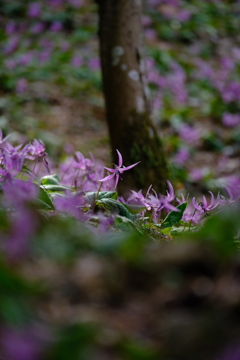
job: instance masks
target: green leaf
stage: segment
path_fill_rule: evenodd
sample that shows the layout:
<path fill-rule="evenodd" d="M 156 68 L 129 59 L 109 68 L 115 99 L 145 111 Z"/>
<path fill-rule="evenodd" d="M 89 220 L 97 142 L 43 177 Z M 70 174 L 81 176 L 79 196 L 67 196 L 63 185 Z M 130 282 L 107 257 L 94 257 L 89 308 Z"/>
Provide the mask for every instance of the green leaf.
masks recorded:
<path fill-rule="evenodd" d="M 43 187 L 39 186 L 39 191 L 38 198 L 41 202 L 45 203 L 47 208 L 49 207 L 54 210 L 54 205 L 51 199 L 47 193 L 44 189 Z"/>
<path fill-rule="evenodd" d="M 21 170 L 22 174 L 23 173 L 31 174 L 33 172 L 25 165 L 24 164 Z"/>
<path fill-rule="evenodd" d="M 187 202 L 185 202 L 175 207 L 180 211 L 171 211 L 166 217 L 163 221 L 160 227 L 162 229 L 171 227 L 176 224 L 179 223 L 187 206 Z"/>
<path fill-rule="evenodd" d="M 113 199 L 117 200 L 118 194 L 117 192 L 113 191 L 101 191 L 103 192 L 99 192 L 98 198 L 99 200 L 102 199 Z"/>
<path fill-rule="evenodd" d="M 41 185 L 60 185 L 60 180 L 57 174 L 53 174 L 55 175 L 47 175 L 41 178 L 40 181 Z"/>
<path fill-rule="evenodd" d="M 172 227 L 167 227 L 162 230 L 162 234 L 166 235 L 170 235 L 172 230 Z"/>
<path fill-rule="evenodd" d="M 145 210 L 146 210 L 146 207 L 144 206 L 138 205 L 128 204 L 122 203 L 127 209 L 131 214 L 136 214 L 140 213 Z"/>
<path fill-rule="evenodd" d="M 129 211 L 128 211 L 124 205 L 116 200 L 112 199 L 101 199 L 96 202 L 96 206 L 100 208 L 103 208 L 112 212 L 115 213 L 119 214 L 120 216 L 124 216 L 131 220 L 133 218 Z"/>
<path fill-rule="evenodd" d="M 120 228 L 125 230 L 126 229 L 130 229 L 130 230 L 134 229 L 135 230 L 137 229 L 135 223 L 130 219 L 125 216 L 118 215 L 116 219 L 116 225 Z"/>
<path fill-rule="evenodd" d="M 95 200 L 108 199 L 114 199 L 116 200 L 118 196 L 118 193 L 114 191 L 104 191 L 100 192 L 86 192 L 86 193 L 83 197 L 87 203 L 91 205 L 93 204 Z"/>
<path fill-rule="evenodd" d="M 96 326 L 86 323 L 82 323 L 78 324 L 68 325 L 61 328 L 58 332 L 57 340 L 53 344 L 48 359 L 53 360 L 64 360 L 69 359 L 73 360 L 86 359 L 91 358 L 88 350 L 91 350 L 96 341 L 95 339 L 98 333 Z"/>
<path fill-rule="evenodd" d="M 41 187 L 45 189 L 48 192 L 65 192 L 67 190 L 71 190 L 71 188 L 66 186 L 60 185 L 42 185 Z"/>
<path fill-rule="evenodd" d="M 36 207 L 41 210 L 52 210 L 53 208 L 45 202 L 37 198 L 35 200 L 34 198 L 33 205 L 34 203 Z"/>

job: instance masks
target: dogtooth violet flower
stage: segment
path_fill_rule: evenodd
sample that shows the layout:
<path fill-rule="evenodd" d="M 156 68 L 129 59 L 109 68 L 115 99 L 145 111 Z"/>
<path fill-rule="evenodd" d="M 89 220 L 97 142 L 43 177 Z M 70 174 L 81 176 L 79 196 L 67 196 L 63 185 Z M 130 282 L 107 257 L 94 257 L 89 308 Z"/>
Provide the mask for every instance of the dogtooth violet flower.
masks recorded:
<path fill-rule="evenodd" d="M 117 150 L 116 149 L 118 156 L 118 165 L 113 164 L 115 168 L 113 169 L 105 167 L 103 167 L 111 173 L 111 174 L 99 180 L 101 182 L 107 181 L 115 177 L 115 184 L 114 189 L 116 189 L 119 179 L 119 178 L 122 179 L 120 175 L 124 172 L 132 168 L 138 164 L 140 163 L 140 161 L 136 163 L 126 167 L 123 165 L 123 161 L 121 153 Z"/>
<path fill-rule="evenodd" d="M 213 193 L 210 191 L 209 191 L 211 198 L 209 204 L 208 204 L 205 196 L 203 196 L 203 200 L 202 202 L 198 204 L 195 199 L 195 196 L 192 200 L 192 203 L 193 207 L 201 213 L 206 213 L 214 209 L 218 206 L 220 202 L 219 200 L 219 196 L 218 196 L 216 204 L 214 204 L 215 201 Z"/>

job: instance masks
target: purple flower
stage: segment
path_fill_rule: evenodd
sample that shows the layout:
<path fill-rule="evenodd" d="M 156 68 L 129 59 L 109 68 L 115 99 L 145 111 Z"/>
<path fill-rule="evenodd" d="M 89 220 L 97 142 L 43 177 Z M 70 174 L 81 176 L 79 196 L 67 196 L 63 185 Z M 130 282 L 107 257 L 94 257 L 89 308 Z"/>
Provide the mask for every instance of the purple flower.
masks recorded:
<path fill-rule="evenodd" d="M 12 360 L 38 360 L 43 345 L 42 342 L 41 336 L 38 335 L 36 330 L 31 328 L 26 329 L 6 327 L 1 330 L 0 341 L 2 352 L 1 354 L 3 355 L 5 359 Z"/>
<path fill-rule="evenodd" d="M 34 139 L 32 143 L 28 147 L 28 153 L 27 158 L 31 160 L 34 160 L 40 157 L 42 157 L 46 155 L 46 151 L 45 153 L 46 148 L 44 143 L 40 140 Z"/>
<path fill-rule="evenodd" d="M 19 37 L 17 36 L 13 36 L 15 37 L 10 38 L 5 47 L 4 52 L 5 55 L 9 55 L 13 53 L 18 47 L 20 43 L 19 41 Z"/>
<path fill-rule="evenodd" d="M 48 172 L 49 173 L 50 173 L 49 166 L 49 164 L 46 158 L 47 158 L 46 148 L 44 143 L 40 140 L 34 139 L 32 144 L 28 145 L 28 152 L 26 156 L 27 159 L 32 160 L 37 160 L 39 161 L 41 159 L 46 168 Z"/>
<path fill-rule="evenodd" d="M 6 68 L 9 70 L 13 70 L 17 65 L 17 64 L 16 60 L 12 59 L 6 59 L 4 63 L 5 63 Z"/>
<path fill-rule="evenodd" d="M 54 32 L 58 32 L 62 30 L 63 28 L 63 26 L 61 22 L 57 21 L 55 22 L 51 25 L 50 30 Z"/>
<path fill-rule="evenodd" d="M 221 89 L 220 89 L 223 100 L 227 103 L 229 103 L 233 101 L 238 101 L 240 96 L 240 83 L 235 81 L 231 81 L 225 86 Z"/>
<path fill-rule="evenodd" d="M 240 347 L 239 345 L 235 345 L 230 347 L 226 348 L 222 355 L 216 359 L 218 360 L 239 360 L 240 358 Z"/>
<path fill-rule="evenodd" d="M 188 96 L 186 86 L 185 87 L 186 75 L 185 71 L 178 63 L 174 62 L 171 62 L 173 63 L 170 63 L 171 72 L 169 76 L 168 77 L 168 86 L 169 88 L 175 96 L 178 102 L 181 103 L 185 103 L 187 99 Z"/>
<path fill-rule="evenodd" d="M 142 26 L 147 27 L 151 26 L 152 22 L 152 21 L 151 17 L 147 16 L 148 15 L 143 15 L 141 20 Z"/>
<path fill-rule="evenodd" d="M 126 168 L 123 164 L 123 161 L 121 153 L 117 150 L 116 149 L 118 156 L 118 165 L 113 164 L 115 168 L 113 169 L 105 167 L 104 168 L 113 174 L 107 176 L 102 179 L 98 180 L 102 182 L 107 181 L 115 177 L 115 185 L 114 189 L 116 189 L 119 179 L 119 178 L 122 179 L 120 175 L 126 171 L 134 167 L 138 164 L 140 163 L 140 161 L 127 167 Z"/>
<path fill-rule="evenodd" d="M 54 199 L 54 204 L 57 211 L 64 213 L 70 214 L 80 220 L 83 220 L 84 213 L 80 210 L 85 204 L 85 202 L 82 196 L 76 195 L 67 194 L 67 195 L 63 197 L 61 196 L 56 196 Z"/>
<path fill-rule="evenodd" d="M 196 182 L 197 182 L 203 179 L 208 173 L 207 168 L 202 169 L 196 168 L 194 168 L 190 170 L 189 175 L 191 181 Z"/>
<path fill-rule="evenodd" d="M 11 22 L 8 22 L 6 26 L 6 30 L 5 30 L 7 35 L 9 36 L 15 33 L 16 29 L 16 23 L 13 21 L 9 21 Z"/>
<path fill-rule="evenodd" d="M 90 59 L 88 63 L 88 65 L 91 70 L 99 70 L 100 68 L 100 59 L 98 58 L 92 58 L 94 59 Z"/>
<path fill-rule="evenodd" d="M 51 6 L 56 7 L 56 8 L 62 6 L 63 2 L 63 0 L 49 0 Z"/>
<path fill-rule="evenodd" d="M 13 176 L 14 176 L 19 173 L 22 169 L 26 155 L 27 155 L 28 145 L 24 146 L 20 145 L 15 147 L 10 144 L 11 143 L 6 143 L 5 147 L 2 153 L 3 164 L 8 173 L 9 173 Z"/>
<path fill-rule="evenodd" d="M 144 33 L 145 37 L 149 40 L 153 40 L 156 39 L 157 35 L 156 31 L 153 29 L 145 29 Z"/>
<path fill-rule="evenodd" d="M 20 260 L 20 258 L 24 257 L 29 253 L 29 249 L 30 241 L 32 237 L 35 233 L 38 226 L 38 221 L 37 214 L 31 209 L 25 206 L 19 206 L 18 209 L 11 214 L 10 223 L 11 224 L 10 231 L 5 237 L 4 235 L 3 248 L 8 257 L 14 260 Z"/>
<path fill-rule="evenodd" d="M 34 3 L 30 3 L 28 9 L 28 16 L 31 18 L 38 18 L 41 14 L 41 4 L 37 2 L 32 2 Z"/>
<path fill-rule="evenodd" d="M 39 34 L 44 31 L 45 27 L 45 24 L 43 22 L 39 22 L 35 24 L 32 24 L 34 25 L 30 28 L 30 32 L 33 34 Z"/>
<path fill-rule="evenodd" d="M 19 93 L 24 93 L 26 91 L 28 87 L 28 83 L 27 79 L 23 78 L 21 78 L 17 81 L 16 88 L 16 92 Z"/>
<path fill-rule="evenodd" d="M 233 69 L 235 67 L 235 63 L 232 58 L 233 57 L 224 57 L 220 59 L 221 66 L 223 70 L 229 71 Z"/>
<path fill-rule="evenodd" d="M 190 157 L 189 150 L 186 148 L 180 148 L 180 149 L 176 155 L 175 154 L 175 158 L 174 160 L 177 165 L 179 165 L 183 166 L 189 158 Z"/>
<path fill-rule="evenodd" d="M 225 126 L 230 127 L 234 127 L 238 125 L 240 125 L 240 114 L 224 113 L 223 115 L 222 122 Z"/>
<path fill-rule="evenodd" d="M 18 179 L 14 179 L 10 182 L 6 182 L 3 187 L 5 199 L 5 204 L 7 204 L 10 206 L 15 206 L 22 205 L 24 202 L 35 199 L 37 195 L 37 188 L 31 181 L 27 181 Z"/>
<path fill-rule="evenodd" d="M 218 194 L 217 200 L 216 204 L 215 201 L 213 193 L 210 191 L 209 191 L 211 198 L 209 204 L 208 204 L 205 196 L 203 196 L 203 201 L 199 203 L 196 202 L 195 197 L 192 199 L 192 203 L 193 207 L 201 213 L 206 213 L 213 210 L 218 206 L 220 202 L 220 198 Z"/>
<path fill-rule="evenodd" d="M 178 209 L 176 207 L 169 203 L 169 202 L 165 196 L 159 195 L 161 196 L 154 195 L 150 195 L 149 198 L 148 203 L 151 207 L 153 209 L 154 217 L 154 221 L 156 221 L 157 217 L 157 216 L 163 209 L 169 211 L 178 211 Z"/>
<path fill-rule="evenodd" d="M 228 199 L 226 196 L 220 195 L 220 203 L 224 205 L 233 203 L 239 201 L 240 197 L 240 177 L 235 175 L 230 175 L 232 176 L 227 176 L 227 177 L 222 180 L 224 180 L 224 184 L 223 185 L 227 193 L 228 197 Z"/>
<path fill-rule="evenodd" d="M 228 185 L 235 194 L 237 193 L 235 192 L 240 193 L 240 177 L 235 175 L 233 175 L 228 177 L 228 184 L 230 185 Z"/>
<path fill-rule="evenodd" d="M 179 128 L 178 133 L 179 131 L 179 135 L 186 143 L 190 144 L 194 144 L 198 143 L 201 135 L 199 130 L 187 124 L 184 124 Z"/>
<path fill-rule="evenodd" d="M 167 196 L 161 195 L 158 196 L 156 192 L 153 189 L 154 195 L 149 195 L 147 200 L 146 201 L 151 207 L 153 211 L 154 221 L 156 221 L 158 216 L 162 210 L 173 211 L 178 211 L 178 209 L 169 202 L 172 202 L 175 198 L 175 196 L 173 187 L 169 180 L 167 181 L 169 189 L 169 191 L 166 191 Z"/>
<path fill-rule="evenodd" d="M 128 199 L 128 203 L 135 205 L 140 205 L 145 206 L 147 211 L 151 210 L 151 206 L 149 205 L 147 201 L 152 185 L 150 185 L 150 187 L 148 189 L 145 198 L 143 194 L 142 195 L 142 190 L 138 191 L 138 192 L 131 190 L 131 194 Z"/>
<path fill-rule="evenodd" d="M 77 170 L 87 171 L 91 169 L 93 167 L 94 163 L 94 157 L 90 153 L 91 159 L 85 158 L 83 154 L 81 152 L 77 151 L 74 156 L 73 168 Z"/>
<path fill-rule="evenodd" d="M 19 60 L 19 64 L 25 66 L 30 65 L 28 64 L 32 61 L 33 55 L 32 53 L 28 52 L 29 53 L 22 54 Z"/>
<path fill-rule="evenodd" d="M 204 78 L 206 77 L 210 79 L 212 79 L 214 72 L 210 64 L 206 62 L 199 58 L 198 58 L 194 61 L 198 69 L 196 70 L 196 74 L 197 78 L 201 79 L 203 76 Z"/>
<path fill-rule="evenodd" d="M 0 148 L 2 148 L 4 144 L 8 141 L 7 140 L 10 136 L 10 134 L 5 137 L 3 137 L 3 134 L 1 128 L 0 130 Z"/>
<path fill-rule="evenodd" d="M 174 190 L 172 185 L 170 181 L 168 180 L 167 179 L 168 188 L 169 186 L 169 190 L 170 191 L 166 190 L 167 196 L 166 195 L 166 200 L 169 202 L 173 201 L 175 198 Z"/>
<path fill-rule="evenodd" d="M 76 54 L 75 53 L 71 60 L 71 65 L 75 67 L 81 67 L 83 64 L 83 59 L 80 55 Z"/>
<path fill-rule="evenodd" d="M 189 20 L 192 15 L 192 13 L 188 10 L 183 10 L 185 9 L 181 10 L 176 14 L 177 21 L 178 19 L 181 22 L 185 22 Z"/>
<path fill-rule="evenodd" d="M 191 207 L 184 212 L 184 213 L 182 217 L 182 221 L 186 223 L 190 223 L 188 222 L 195 224 L 195 225 L 199 223 L 201 219 L 201 213 L 196 211 L 196 209 L 191 209 Z"/>
<path fill-rule="evenodd" d="M 39 57 L 39 61 L 43 64 L 47 63 L 49 60 L 51 56 L 51 52 L 50 50 L 47 50 L 40 52 Z"/>

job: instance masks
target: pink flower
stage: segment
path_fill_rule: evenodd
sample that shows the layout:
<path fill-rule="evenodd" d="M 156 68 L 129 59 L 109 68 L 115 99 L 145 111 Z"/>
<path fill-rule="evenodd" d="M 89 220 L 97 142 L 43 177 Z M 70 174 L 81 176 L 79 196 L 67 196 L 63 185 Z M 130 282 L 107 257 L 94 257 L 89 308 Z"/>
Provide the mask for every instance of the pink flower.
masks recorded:
<path fill-rule="evenodd" d="M 205 196 L 203 196 L 203 201 L 199 203 L 196 202 L 195 197 L 192 199 L 192 203 L 193 207 L 201 213 L 206 213 L 213 210 L 218 206 L 220 202 L 219 196 L 218 194 L 217 201 L 214 205 L 214 203 L 215 201 L 213 193 L 210 191 L 209 191 L 211 198 L 209 204 L 208 204 Z"/>
<path fill-rule="evenodd" d="M 111 173 L 111 174 L 98 181 L 102 181 L 101 182 L 107 181 L 115 177 L 116 177 L 115 182 L 115 187 L 113 188 L 117 189 L 116 188 L 120 177 L 121 180 L 121 176 L 120 175 L 124 172 L 132 168 L 137 165 L 140 161 L 127 167 L 126 168 L 123 164 L 123 161 L 121 153 L 117 150 L 116 150 L 118 154 L 118 165 L 113 164 L 115 168 L 113 169 L 105 167 L 103 167 Z"/>

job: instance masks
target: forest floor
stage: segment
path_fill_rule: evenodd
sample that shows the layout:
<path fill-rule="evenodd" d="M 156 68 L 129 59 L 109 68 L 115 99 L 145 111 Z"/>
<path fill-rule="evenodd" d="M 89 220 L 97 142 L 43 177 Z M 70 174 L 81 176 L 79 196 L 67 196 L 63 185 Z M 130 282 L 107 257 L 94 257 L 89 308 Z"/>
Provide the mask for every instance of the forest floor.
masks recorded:
<path fill-rule="evenodd" d="M 87 157 L 91 154 L 98 160 L 102 161 L 106 166 L 111 164 L 111 152 L 105 112 L 104 107 L 103 95 L 99 92 L 94 96 L 89 97 L 81 95 L 79 97 L 65 95 L 57 85 L 38 82 L 33 85 L 30 101 L 23 101 L 21 108 L 23 122 L 19 123 L 14 120 L 11 123 L 11 129 L 20 130 L 23 134 L 25 129 L 28 142 L 32 137 L 37 137 L 45 142 L 49 151 L 49 155 L 56 161 L 68 155 L 73 155 L 75 151 L 80 151 Z M 183 168 L 190 174 L 194 168 L 196 172 L 186 180 L 183 185 L 178 177 L 174 176 L 175 181 L 181 190 L 185 187 L 187 191 L 194 191 L 205 192 L 210 189 L 217 187 L 221 184 L 221 179 L 234 175 L 238 175 L 240 171 L 239 151 L 239 147 L 236 143 L 232 143 L 231 130 L 218 123 L 203 118 L 196 126 L 200 134 L 209 133 L 214 134 L 214 145 L 208 140 L 203 140 L 200 144 L 196 144 L 193 155 L 183 164 Z M 163 139 L 167 157 L 170 162 L 170 169 L 173 156 L 172 143 L 171 139 L 178 136 L 175 130 L 168 121 L 160 125 L 156 125 L 159 135 Z M 202 177 L 207 179 L 207 183 L 201 181 Z M 219 152 L 217 140 L 220 143 L 221 149 Z M 216 187 L 215 180 L 220 180 Z M 209 189 L 206 187 L 209 183 Z"/>

